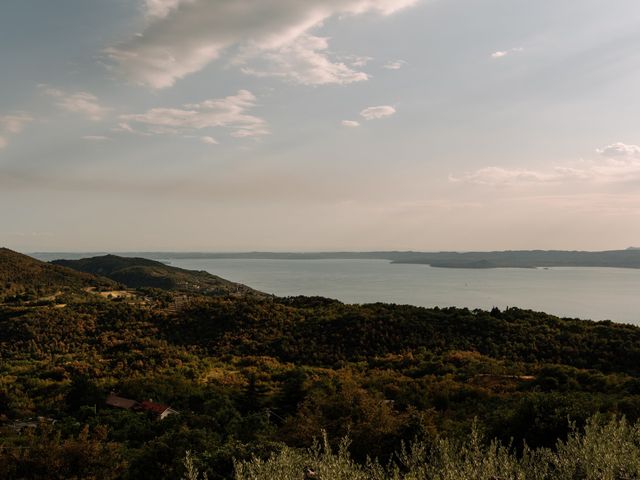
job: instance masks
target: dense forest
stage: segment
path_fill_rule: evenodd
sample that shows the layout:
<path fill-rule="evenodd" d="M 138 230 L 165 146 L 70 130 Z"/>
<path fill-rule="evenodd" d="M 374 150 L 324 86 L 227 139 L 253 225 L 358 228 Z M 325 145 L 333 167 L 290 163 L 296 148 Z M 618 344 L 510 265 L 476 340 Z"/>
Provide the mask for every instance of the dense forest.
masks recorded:
<path fill-rule="evenodd" d="M 202 272 L 176 271 L 158 262 L 108 257 L 54 266 L 5 250 L 0 251 L 0 478 L 166 479 L 195 478 L 223 479 L 382 478 L 638 478 L 640 459 L 640 349 L 640 327 L 568 319 L 512 308 L 506 310 L 430 309 L 391 304 L 349 305 L 319 297 L 277 298 L 212 277 L 214 288 L 194 288 Z M 600 467 L 616 470 L 604 476 Z"/>

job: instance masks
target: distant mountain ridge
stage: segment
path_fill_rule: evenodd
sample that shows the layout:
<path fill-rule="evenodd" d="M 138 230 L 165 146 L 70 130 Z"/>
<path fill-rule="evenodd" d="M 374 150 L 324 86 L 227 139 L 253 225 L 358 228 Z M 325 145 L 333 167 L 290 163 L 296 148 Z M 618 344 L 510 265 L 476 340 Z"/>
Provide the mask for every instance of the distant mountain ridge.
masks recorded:
<path fill-rule="evenodd" d="M 226 280 L 204 271 L 193 271 L 170 266 L 157 261 L 138 257 L 122 257 L 108 254 L 107 255 L 76 260 L 54 260 L 53 264 L 69 268 L 78 271 L 106 277 L 132 288 L 142 288 L 146 287 L 194 293 L 200 293 L 224 295 L 231 294 L 256 294 L 260 293 L 244 285 Z"/>
<path fill-rule="evenodd" d="M 0 296 L 5 297 L 12 295 L 27 293 L 50 294 L 60 290 L 78 290 L 91 287 L 114 288 L 118 286 L 115 281 L 70 269 L 63 266 L 50 264 L 13 251 L 6 248 L 0 248 Z"/>
<path fill-rule="evenodd" d="M 469 252 L 460 253 L 456 252 L 441 252 L 434 254 L 415 254 L 408 258 L 392 260 L 396 263 L 428 264 L 433 267 L 448 268 L 520 268 L 563 267 L 599 267 L 622 268 L 640 268 L 640 250 L 629 249 L 623 250 L 594 252 L 580 251 L 546 251 L 542 250 L 526 251 Z"/>
<path fill-rule="evenodd" d="M 250 252 L 228 253 L 186 252 L 163 252 L 121 253 L 123 257 L 137 256 L 155 260 L 206 259 L 262 259 L 295 260 L 350 259 L 371 259 L 386 260 L 393 263 L 422 264 L 443 268 L 470 268 L 474 269 L 501 268 L 571 267 L 601 267 L 624 268 L 640 268 L 640 248 L 630 247 L 625 250 L 591 251 L 532 250 L 477 252 L 445 252 L 387 251 L 355 252 Z M 88 254 L 57 254 L 41 253 L 34 256 L 44 259 L 51 259 L 55 256 L 73 258 Z"/>

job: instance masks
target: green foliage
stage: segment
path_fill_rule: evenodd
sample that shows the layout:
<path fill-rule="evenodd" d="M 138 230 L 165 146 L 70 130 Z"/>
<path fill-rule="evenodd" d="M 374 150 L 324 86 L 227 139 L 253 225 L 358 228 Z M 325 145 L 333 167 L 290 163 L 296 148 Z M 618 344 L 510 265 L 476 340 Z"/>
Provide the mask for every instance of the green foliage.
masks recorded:
<path fill-rule="evenodd" d="M 207 475 L 205 472 L 200 478 L 200 472 L 197 466 L 196 466 L 194 458 L 190 450 L 188 450 L 185 455 L 183 466 L 184 464 L 185 473 L 181 480 L 198 480 L 202 477 L 202 480 L 209 480 Z"/>
<path fill-rule="evenodd" d="M 92 431 L 86 426 L 75 436 L 63 440 L 59 434 L 43 423 L 36 432 L 29 432 L 23 436 L 13 445 L 0 447 L 0 478 L 9 479 L 13 478 L 38 480 L 75 479 L 107 480 L 120 478 L 126 468 L 122 446 L 107 440 L 107 430 L 103 427 L 98 427 Z"/>
<path fill-rule="evenodd" d="M 357 362 L 384 355 L 423 350 L 440 354 L 451 350 L 474 351 L 491 358 L 523 362 L 539 362 L 600 370 L 604 372 L 621 371 L 636 375 L 640 364 L 640 329 L 629 325 L 562 319 L 541 313 L 511 308 L 497 315 L 478 310 L 449 308 L 443 309 L 381 304 L 362 305 L 344 305 L 338 302 L 300 307 L 300 299 L 271 299 L 247 298 L 240 302 L 233 299 L 206 299 L 192 302 L 177 314 L 169 316 L 162 324 L 165 336 L 172 342 L 202 346 L 212 352 L 242 355 L 269 355 L 285 361 L 314 365 L 333 366 L 341 362 Z"/>
<path fill-rule="evenodd" d="M 463 478 L 476 468 L 488 472 L 486 478 L 522 478 L 519 472 L 538 467 L 537 478 L 598 478 L 606 466 L 615 466 L 614 479 L 634 478 L 637 432 L 634 422 L 640 417 L 640 327 L 579 321 L 516 309 L 490 312 L 377 304 L 356 306 L 318 297 L 279 298 L 233 292 L 190 292 L 149 288 L 124 292 L 132 296 L 121 299 L 99 295 L 100 279 L 11 254 L 0 252 L 13 261 L 0 264 L 0 271 L 9 272 L 5 285 L 24 298 L 0 306 L 0 479 L 43 478 L 45 461 L 55 466 L 58 478 L 177 479 L 206 474 L 210 480 L 229 479 L 234 475 L 234 460 L 240 472 L 303 475 L 304 466 L 312 466 L 324 478 Z M 181 412 L 160 421 L 145 413 L 107 407 L 104 400 L 112 390 L 125 397 L 162 403 Z M 477 436 L 463 441 L 476 417 L 494 443 L 487 445 Z M 323 429 L 331 440 L 316 445 L 313 440 Z M 606 423 L 624 413 L 631 423 Z M 55 300 L 51 303 L 41 295 L 53 287 Z M 610 443 L 593 441 L 596 433 L 604 435 Z M 32 429 L 35 417 L 43 417 L 39 428 Z M 81 451 L 92 452 L 94 460 L 82 458 Z M 185 465 L 185 451 L 195 452 Z M 353 477 L 331 477 L 337 471 Z M 102 473 L 110 463 L 115 473 Z M 587 420 L 599 412 L 598 422 Z M 95 281 L 96 290 L 84 291 Z"/>
<path fill-rule="evenodd" d="M 297 480 L 304 478 L 305 472 L 310 468 L 318 479 L 363 480 L 548 480 L 619 480 L 640 478 L 640 424 L 630 425 L 624 418 L 605 421 L 596 415 L 588 421 L 583 432 L 574 429 L 566 441 L 558 441 L 555 450 L 526 448 L 521 455 L 516 455 L 512 449 L 495 441 L 484 443 L 477 427 L 473 428 L 470 435 L 462 441 L 440 440 L 431 447 L 423 442 L 418 441 L 403 449 L 396 455 L 396 460 L 384 465 L 370 460 L 364 464 L 352 461 L 346 441 L 341 442 L 339 448 L 333 451 L 325 435 L 321 447 L 317 442 L 312 448 L 304 450 L 285 447 L 265 460 L 257 458 L 236 463 L 235 480 Z"/>

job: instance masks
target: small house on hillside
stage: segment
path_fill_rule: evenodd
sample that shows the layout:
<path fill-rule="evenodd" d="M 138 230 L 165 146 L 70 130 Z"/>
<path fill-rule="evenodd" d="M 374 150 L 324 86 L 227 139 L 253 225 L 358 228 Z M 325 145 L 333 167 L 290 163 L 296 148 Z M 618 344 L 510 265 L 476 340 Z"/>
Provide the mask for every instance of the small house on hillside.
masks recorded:
<path fill-rule="evenodd" d="M 138 405 L 139 405 L 137 401 L 121 397 L 112 392 L 106 397 L 105 403 L 110 406 L 117 408 L 120 408 L 130 410 L 135 410 Z"/>
<path fill-rule="evenodd" d="M 105 401 L 106 404 L 112 407 L 124 409 L 139 412 L 148 412 L 152 414 L 157 418 L 161 420 L 170 415 L 180 413 L 166 405 L 153 402 L 151 400 L 139 402 L 135 400 L 125 398 L 117 395 L 112 391 L 107 397 Z"/>
<path fill-rule="evenodd" d="M 41 426 L 46 424 L 51 425 L 55 424 L 57 420 L 50 418 L 40 416 L 36 418 L 29 418 L 18 420 L 16 420 L 9 424 L 12 429 L 19 434 L 23 434 L 23 431 L 34 430 Z"/>
<path fill-rule="evenodd" d="M 150 401 L 144 401 L 140 403 L 140 408 L 153 414 L 157 416 L 161 420 L 165 418 L 170 415 L 176 414 L 180 413 L 166 405 L 160 404 Z"/>

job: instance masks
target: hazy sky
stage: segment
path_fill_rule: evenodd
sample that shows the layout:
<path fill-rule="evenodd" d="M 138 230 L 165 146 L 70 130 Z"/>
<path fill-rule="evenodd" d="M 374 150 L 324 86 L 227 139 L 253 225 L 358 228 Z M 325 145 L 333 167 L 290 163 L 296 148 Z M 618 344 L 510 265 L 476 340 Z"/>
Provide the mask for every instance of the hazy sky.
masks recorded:
<path fill-rule="evenodd" d="M 244 250 L 501 249 L 615 249 L 640 244 L 640 2 L 634 0 L 114 0 L 2 0 L 0 10 L 0 245 L 24 251 L 173 250 L 240 251 Z"/>

